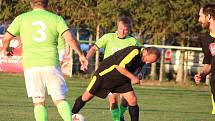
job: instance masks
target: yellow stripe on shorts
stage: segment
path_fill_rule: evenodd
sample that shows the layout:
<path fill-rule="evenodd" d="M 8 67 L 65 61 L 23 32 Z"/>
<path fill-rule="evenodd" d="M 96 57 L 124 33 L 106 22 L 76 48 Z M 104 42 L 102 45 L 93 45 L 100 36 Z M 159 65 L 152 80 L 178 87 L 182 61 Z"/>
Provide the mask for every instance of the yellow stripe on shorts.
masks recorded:
<path fill-rule="evenodd" d="M 95 82 L 97 78 L 96 79 L 96 75 L 95 77 L 94 75 L 91 81 L 86 90 L 88 93 L 90 89 L 91 89 Z"/>

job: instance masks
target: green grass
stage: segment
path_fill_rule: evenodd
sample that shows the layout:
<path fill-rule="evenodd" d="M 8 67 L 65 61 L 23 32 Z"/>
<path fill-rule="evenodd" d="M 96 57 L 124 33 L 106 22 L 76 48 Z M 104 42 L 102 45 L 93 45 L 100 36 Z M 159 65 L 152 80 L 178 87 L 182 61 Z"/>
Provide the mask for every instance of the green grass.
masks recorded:
<path fill-rule="evenodd" d="M 165 86 L 159 85 L 161 86 L 134 86 L 136 93 L 138 97 L 138 101 L 140 109 L 140 121 L 215 121 L 215 116 L 211 115 L 210 88 L 206 86 L 200 86 L 178 87 L 173 85 Z M 26 92 L 25 87 L 24 78 L 22 74 L 12 74 L 0 73 L 0 121 L 34 121 L 33 114 L 33 108 L 31 99 L 26 96 Z M 107 99 L 94 98 L 93 100 L 86 104 L 86 106 L 82 109 L 80 113 L 84 115 L 88 121 L 111 121 L 111 115 L 110 113 Z M 68 96 L 68 100 L 72 106 L 73 105 L 75 98 L 82 94 L 90 80 L 83 77 L 81 78 L 76 77 L 70 78 L 66 78 L 69 89 Z M 62 121 L 58 113 L 56 108 L 53 104 L 49 96 L 47 96 L 47 106 L 49 121 Z M 127 111 L 125 115 L 126 121 L 130 121 L 128 111 Z"/>

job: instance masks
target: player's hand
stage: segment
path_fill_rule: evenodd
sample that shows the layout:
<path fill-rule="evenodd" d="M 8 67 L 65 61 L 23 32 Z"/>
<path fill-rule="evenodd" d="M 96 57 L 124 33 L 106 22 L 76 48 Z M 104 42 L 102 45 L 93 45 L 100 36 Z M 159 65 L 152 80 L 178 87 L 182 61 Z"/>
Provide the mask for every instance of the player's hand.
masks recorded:
<path fill-rule="evenodd" d="M 6 56 L 13 56 L 13 52 L 14 48 L 12 47 L 10 47 L 6 50 L 3 49 L 2 52 L 2 54 Z"/>
<path fill-rule="evenodd" d="M 200 84 L 200 82 L 202 78 L 200 73 L 199 73 L 195 75 L 194 78 L 196 84 Z"/>
<path fill-rule="evenodd" d="M 136 84 L 140 84 L 140 80 L 135 76 L 131 79 L 131 83 L 135 85 Z"/>
<path fill-rule="evenodd" d="M 86 71 L 88 67 L 88 61 L 84 55 L 80 55 L 79 57 L 79 61 L 81 64 L 81 70 Z"/>

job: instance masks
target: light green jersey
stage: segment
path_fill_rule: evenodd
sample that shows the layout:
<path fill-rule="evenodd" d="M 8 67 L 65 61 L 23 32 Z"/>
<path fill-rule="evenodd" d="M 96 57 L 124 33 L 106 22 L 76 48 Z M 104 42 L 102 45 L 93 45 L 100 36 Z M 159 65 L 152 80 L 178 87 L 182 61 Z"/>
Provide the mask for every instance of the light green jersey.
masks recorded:
<path fill-rule="evenodd" d="M 106 58 L 113 54 L 117 51 L 126 47 L 131 46 L 138 45 L 138 43 L 136 39 L 134 37 L 128 36 L 126 38 L 122 39 L 118 38 L 117 34 L 115 33 L 110 33 L 103 35 L 95 44 L 98 46 L 96 47 L 103 48 L 104 48 L 104 58 Z"/>
<path fill-rule="evenodd" d="M 62 17 L 52 13 L 45 10 L 34 10 L 17 16 L 7 30 L 10 33 L 15 36 L 20 36 L 23 46 L 23 63 L 24 69 L 32 67 L 49 66 L 57 66 L 59 65 L 58 54 L 57 46 L 58 41 L 58 37 L 62 35 L 62 33 L 69 29 Z"/>
<path fill-rule="evenodd" d="M 59 36 L 58 39 L 58 46 L 57 44 L 58 51 L 66 50 L 65 49 L 65 43 L 66 45 L 64 38 L 61 36 Z"/>
<path fill-rule="evenodd" d="M 61 36 L 58 37 L 58 41 L 57 50 L 58 48 L 59 61 L 61 61 L 62 63 L 64 56 L 66 47 L 65 43 L 66 45 L 64 38 Z"/>

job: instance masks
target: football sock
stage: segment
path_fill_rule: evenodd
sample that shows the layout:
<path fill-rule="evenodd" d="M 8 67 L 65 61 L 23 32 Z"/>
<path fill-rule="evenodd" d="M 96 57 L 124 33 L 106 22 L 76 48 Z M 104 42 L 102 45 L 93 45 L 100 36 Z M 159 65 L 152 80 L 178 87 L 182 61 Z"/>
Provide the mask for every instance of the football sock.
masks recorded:
<path fill-rule="evenodd" d="M 129 112 L 131 120 L 132 121 L 139 121 L 139 106 L 137 105 L 135 106 L 129 106 Z"/>
<path fill-rule="evenodd" d="M 34 113 L 36 121 L 48 121 L 46 108 L 42 105 L 37 105 L 35 106 L 34 107 Z"/>
<path fill-rule="evenodd" d="M 86 101 L 85 103 L 82 99 L 82 96 L 81 96 L 77 98 L 74 105 L 73 104 L 72 113 L 75 114 L 79 112 L 81 108 L 83 108 L 86 103 Z"/>
<path fill-rule="evenodd" d="M 121 104 L 119 108 L 120 112 L 120 117 L 123 117 L 126 110 L 127 110 L 127 105 L 126 107 L 122 105 Z"/>
<path fill-rule="evenodd" d="M 211 95 L 212 107 L 212 114 L 215 114 L 215 104 L 213 96 L 213 94 Z"/>
<path fill-rule="evenodd" d="M 120 121 L 120 112 L 119 108 L 115 108 L 117 109 L 111 109 L 112 117 L 114 121 Z"/>
<path fill-rule="evenodd" d="M 70 106 L 68 102 L 66 101 L 61 101 L 57 106 L 58 111 L 64 121 L 72 121 L 72 115 Z"/>

